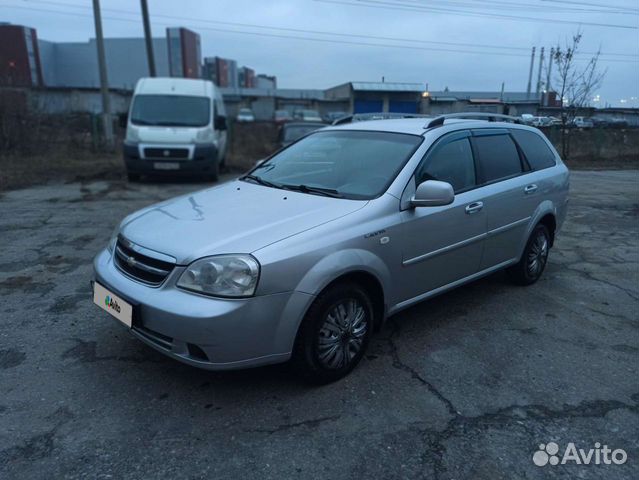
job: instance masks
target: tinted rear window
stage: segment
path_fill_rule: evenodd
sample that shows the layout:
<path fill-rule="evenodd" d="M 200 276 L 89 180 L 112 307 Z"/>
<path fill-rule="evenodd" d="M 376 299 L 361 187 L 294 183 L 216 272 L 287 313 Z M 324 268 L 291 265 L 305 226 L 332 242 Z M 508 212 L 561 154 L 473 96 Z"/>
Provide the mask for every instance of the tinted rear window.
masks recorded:
<path fill-rule="evenodd" d="M 476 146 L 483 176 L 483 182 L 489 182 L 518 174 L 522 172 L 520 159 L 518 151 L 513 141 L 509 135 L 505 134 L 497 135 L 484 135 L 474 137 L 474 142 Z"/>
<path fill-rule="evenodd" d="M 537 133 L 519 129 L 510 131 L 522 150 L 528 162 L 533 170 L 539 170 L 551 167 L 556 165 L 555 156 L 544 140 Z"/>

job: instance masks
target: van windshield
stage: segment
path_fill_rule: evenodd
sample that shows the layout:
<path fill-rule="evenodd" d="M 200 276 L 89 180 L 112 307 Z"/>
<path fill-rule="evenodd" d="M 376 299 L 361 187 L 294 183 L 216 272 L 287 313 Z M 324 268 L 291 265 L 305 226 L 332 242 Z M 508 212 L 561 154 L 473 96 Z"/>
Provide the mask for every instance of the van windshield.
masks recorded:
<path fill-rule="evenodd" d="M 135 125 L 164 126 L 202 127 L 210 124 L 211 113 L 210 100 L 206 97 L 175 95 L 135 95 L 131 115 L 131 122 Z"/>

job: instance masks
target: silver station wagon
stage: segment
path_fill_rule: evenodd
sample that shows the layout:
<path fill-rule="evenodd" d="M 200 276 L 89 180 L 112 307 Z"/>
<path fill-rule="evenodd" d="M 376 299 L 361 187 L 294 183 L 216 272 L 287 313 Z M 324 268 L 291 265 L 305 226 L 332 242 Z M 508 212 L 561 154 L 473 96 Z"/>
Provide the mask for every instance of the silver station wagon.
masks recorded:
<path fill-rule="evenodd" d="M 455 114 L 432 118 L 405 118 L 341 123 L 313 132 L 270 157 L 239 179 L 151 206 L 124 218 L 105 249 L 95 257 L 94 302 L 124 324 L 134 336 L 167 355 L 193 366 L 214 370 L 243 368 L 290 361 L 304 376 L 320 383 L 342 378 L 360 362 L 373 333 L 387 317 L 421 301 L 504 268 L 515 283 L 532 285 L 543 273 L 551 247 L 566 214 L 570 173 L 551 144 L 537 129 L 515 123 L 514 118 L 490 114 Z"/>

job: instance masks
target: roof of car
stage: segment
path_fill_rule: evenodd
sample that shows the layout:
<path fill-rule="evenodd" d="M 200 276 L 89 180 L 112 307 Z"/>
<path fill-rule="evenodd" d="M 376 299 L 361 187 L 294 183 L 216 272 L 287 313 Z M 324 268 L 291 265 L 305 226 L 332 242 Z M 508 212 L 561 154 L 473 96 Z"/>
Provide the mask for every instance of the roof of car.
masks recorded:
<path fill-rule="evenodd" d="M 406 118 L 360 121 L 331 126 L 326 129 L 345 130 L 355 130 L 378 131 L 418 135 L 422 135 L 431 130 L 426 128 L 427 124 L 435 117 L 421 117 L 417 118 Z M 444 125 L 446 126 L 462 124 L 464 128 L 484 128 L 488 126 L 494 128 L 511 128 L 516 124 L 505 122 L 488 122 L 484 120 L 462 119 L 447 119 Z"/>

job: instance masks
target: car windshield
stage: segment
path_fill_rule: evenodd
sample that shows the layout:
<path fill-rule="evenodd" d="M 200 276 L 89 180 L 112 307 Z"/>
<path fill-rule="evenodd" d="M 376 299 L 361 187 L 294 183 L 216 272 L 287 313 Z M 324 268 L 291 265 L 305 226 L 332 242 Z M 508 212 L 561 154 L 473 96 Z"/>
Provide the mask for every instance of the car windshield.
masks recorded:
<path fill-rule="evenodd" d="M 205 97 L 174 95 L 136 95 L 134 99 L 131 114 L 131 122 L 135 125 L 170 126 L 203 127 L 210 123 L 211 115 L 210 100 Z"/>
<path fill-rule="evenodd" d="M 284 130 L 283 140 L 287 142 L 292 142 L 313 131 L 323 127 L 323 125 L 288 125 Z"/>
<path fill-rule="evenodd" d="M 313 133 L 276 154 L 251 172 L 254 178 L 281 188 L 297 187 L 298 190 L 320 194 L 310 189 L 323 189 L 337 196 L 354 199 L 370 199 L 380 196 L 388 187 L 397 174 L 423 140 L 421 136 L 397 133 L 341 130 Z"/>
<path fill-rule="evenodd" d="M 252 115 L 252 111 L 250 109 L 246 108 L 241 108 L 239 111 L 240 114 Z"/>

